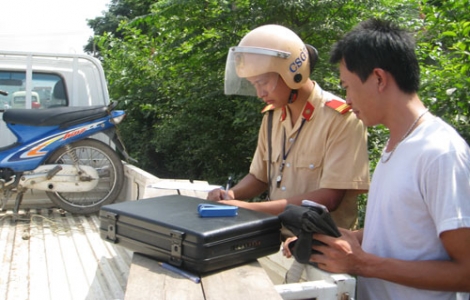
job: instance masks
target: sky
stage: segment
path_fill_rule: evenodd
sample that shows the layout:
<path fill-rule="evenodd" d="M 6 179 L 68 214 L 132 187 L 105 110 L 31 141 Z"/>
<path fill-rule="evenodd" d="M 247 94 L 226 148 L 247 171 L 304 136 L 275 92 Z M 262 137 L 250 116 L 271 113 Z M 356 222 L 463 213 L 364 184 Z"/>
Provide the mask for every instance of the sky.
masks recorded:
<path fill-rule="evenodd" d="M 87 19 L 92 19 L 103 15 L 103 11 L 107 11 L 110 0 L 1 0 L 2 6 L 0 20 L 0 50 L 30 52 L 65 53 L 70 53 L 83 54 L 83 46 L 87 44 L 88 38 L 93 35 L 93 31 L 87 26 Z"/>

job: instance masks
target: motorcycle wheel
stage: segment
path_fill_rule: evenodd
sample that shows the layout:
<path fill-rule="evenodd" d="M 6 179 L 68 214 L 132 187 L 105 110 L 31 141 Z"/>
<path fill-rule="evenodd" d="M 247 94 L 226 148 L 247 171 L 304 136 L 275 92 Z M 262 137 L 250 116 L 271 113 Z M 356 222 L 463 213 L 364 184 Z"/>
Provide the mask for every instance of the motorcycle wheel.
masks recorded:
<path fill-rule="evenodd" d="M 63 209 L 71 213 L 90 214 L 99 211 L 100 207 L 104 205 L 113 203 L 117 198 L 123 186 L 124 176 L 124 168 L 121 160 L 115 151 L 103 142 L 93 139 L 85 139 L 70 144 L 72 150 L 77 156 L 80 165 L 85 165 L 94 167 L 98 171 L 99 177 L 99 181 L 96 187 L 92 190 L 85 192 L 45 192 L 51 201 Z M 55 152 L 47 159 L 46 164 L 73 164 L 73 159 L 63 146 Z"/>

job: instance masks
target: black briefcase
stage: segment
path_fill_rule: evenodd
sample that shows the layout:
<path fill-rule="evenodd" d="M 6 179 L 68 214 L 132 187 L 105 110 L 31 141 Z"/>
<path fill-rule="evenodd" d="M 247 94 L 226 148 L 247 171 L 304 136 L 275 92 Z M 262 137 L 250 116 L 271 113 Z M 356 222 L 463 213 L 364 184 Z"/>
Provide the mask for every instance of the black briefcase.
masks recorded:
<path fill-rule="evenodd" d="M 202 273 L 221 269 L 245 263 L 279 251 L 281 242 L 280 233 L 281 224 L 279 218 L 276 216 L 237 207 L 236 215 L 219 217 L 211 215 L 209 210 L 209 217 L 202 217 L 199 209 L 201 205 L 224 205 L 218 203 L 197 198 L 178 195 L 170 195 L 147 199 L 117 203 L 103 206 L 100 210 L 100 235 L 102 239 L 125 247 L 132 251 L 146 255 L 182 268 Z"/>

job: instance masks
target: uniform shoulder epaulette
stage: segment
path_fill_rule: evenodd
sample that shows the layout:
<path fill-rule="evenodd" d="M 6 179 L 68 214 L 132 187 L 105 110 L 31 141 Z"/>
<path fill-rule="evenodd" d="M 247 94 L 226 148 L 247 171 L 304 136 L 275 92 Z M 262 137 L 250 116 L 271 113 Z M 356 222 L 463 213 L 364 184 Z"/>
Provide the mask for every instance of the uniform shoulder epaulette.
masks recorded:
<path fill-rule="evenodd" d="M 325 105 L 335 110 L 341 114 L 344 114 L 350 111 L 351 110 L 351 106 L 347 104 L 346 103 L 344 100 L 336 99 L 331 99 L 325 103 Z"/>
<path fill-rule="evenodd" d="M 261 113 L 265 113 L 266 112 L 274 109 L 274 106 L 272 104 L 268 104 L 270 105 L 265 106 L 261 112 Z"/>

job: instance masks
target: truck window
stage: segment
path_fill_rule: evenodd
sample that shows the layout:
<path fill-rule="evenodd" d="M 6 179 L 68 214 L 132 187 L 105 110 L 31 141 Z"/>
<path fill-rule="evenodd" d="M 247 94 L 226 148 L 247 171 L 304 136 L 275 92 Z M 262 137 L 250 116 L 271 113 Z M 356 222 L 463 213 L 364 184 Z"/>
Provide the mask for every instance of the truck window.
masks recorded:
<path fill-rule="evenodd" d="M 42 109 L 46 109 L 50 107 L 64 106 L 68 106 L 69 101 L 67 95 L 64 81 L 58 74 L 37 73 L 33 72 L 32 80 L 31 99 L 26 99 L 28 98 L 26 90 L 26 73 L 18 71 L 0 71 L 0 90 L 7 92 L 8 96 L 0 95 L 0 111 L 10 108 L 21 108 Z"/>

